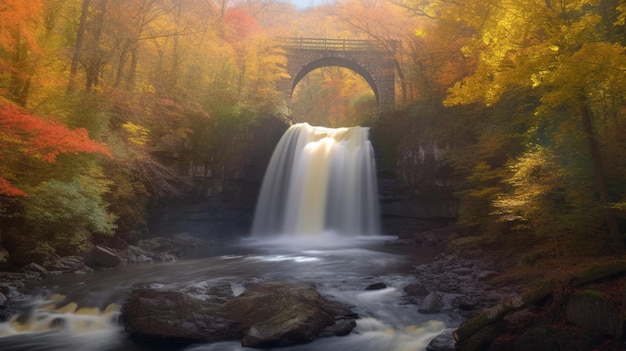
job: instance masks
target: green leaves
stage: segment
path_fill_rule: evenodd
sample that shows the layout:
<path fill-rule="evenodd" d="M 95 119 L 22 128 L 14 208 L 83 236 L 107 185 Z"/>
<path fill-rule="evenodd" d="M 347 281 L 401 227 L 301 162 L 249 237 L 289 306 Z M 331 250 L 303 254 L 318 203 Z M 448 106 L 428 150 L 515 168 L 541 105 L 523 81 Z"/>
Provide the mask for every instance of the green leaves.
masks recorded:
<path fill-rule="evenodd" d="M 54 179 L 43 182 L 31 190 L 30 195 L 22 200 L 25 209 L 24 216 L 28 223 L 37 231 L 45 231 L 52 234 L 57 232 L 61 233 L 73 231 L 77 227 L 81 227 L 93 232 L 104 234 L 111 234 L 114 227 L 114 216 L 108 213 L 101 196 L 107 189 L 107 182 L 92 176 L 80 175 L 68 181 L 62 181 Z"/>

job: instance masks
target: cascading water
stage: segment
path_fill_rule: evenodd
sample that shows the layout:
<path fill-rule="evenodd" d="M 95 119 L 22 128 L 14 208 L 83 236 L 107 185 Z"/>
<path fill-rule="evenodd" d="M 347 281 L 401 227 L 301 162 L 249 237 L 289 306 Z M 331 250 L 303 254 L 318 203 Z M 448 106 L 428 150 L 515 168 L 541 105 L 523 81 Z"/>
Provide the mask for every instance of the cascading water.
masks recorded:
<path fill-rule="evenodd" d="M 372 146 L 368 139 L 368 127 L 336 128 L 314 127 L 304 122 L 294 125 L 286 131 L 276 147 L 265 175 L 256 209 L 253 227 L 253 236 L 274 235 L 279 234 L 293 236 L 311 236 L 326 233 L 333 233 L 353 236 L 379 234 L 379 210 L 374 155 Z"/>

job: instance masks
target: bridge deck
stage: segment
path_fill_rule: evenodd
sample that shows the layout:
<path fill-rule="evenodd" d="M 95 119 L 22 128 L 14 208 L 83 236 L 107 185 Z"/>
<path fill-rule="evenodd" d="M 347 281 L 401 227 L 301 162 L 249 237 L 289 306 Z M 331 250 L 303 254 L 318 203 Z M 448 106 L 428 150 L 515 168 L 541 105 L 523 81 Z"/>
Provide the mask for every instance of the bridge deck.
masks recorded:
<path fill-rule="evenodd" d="M 373 41 L 368 40 L 348 39 L 307 38 L 291 38 L 283 37 L 278 39 L 279 45 L 289 49 L 317 50 L 330 51 L 387 51 L 381 45 Z"/>

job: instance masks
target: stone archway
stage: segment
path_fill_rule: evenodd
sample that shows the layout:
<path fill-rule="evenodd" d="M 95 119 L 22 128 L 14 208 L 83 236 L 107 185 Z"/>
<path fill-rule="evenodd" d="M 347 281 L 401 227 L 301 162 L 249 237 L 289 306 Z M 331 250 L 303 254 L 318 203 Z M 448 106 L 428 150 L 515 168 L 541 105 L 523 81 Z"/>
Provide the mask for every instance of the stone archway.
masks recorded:
<path fill-rule="evenodd" d="M 316 69 L 331 66 L 337 66 L 347 68 L 362 76 L 372 89 L 376 97 L 379 113 L 393 110 L 395 106 L 394 74 L 395 70 L 393 54 L 370 41 L 364 40 L 297 38 L 284 38 L 280 40 L 280 45 L 285 49 L 288 61 L 287 66 L 287 72 L 290 77 L 289 82 L 285 82 L 281 88 L 289 100 L 297 84 L 307 74 Z"/>

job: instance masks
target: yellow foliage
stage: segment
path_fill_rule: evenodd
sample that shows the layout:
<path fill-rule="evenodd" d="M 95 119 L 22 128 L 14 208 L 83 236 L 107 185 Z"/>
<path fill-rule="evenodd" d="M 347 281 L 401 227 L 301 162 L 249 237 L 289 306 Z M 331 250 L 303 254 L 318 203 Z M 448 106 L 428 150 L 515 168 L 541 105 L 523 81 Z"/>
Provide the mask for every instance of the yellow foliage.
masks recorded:
<path fill-rule="evenodd" d="M 132 143 L 138 145 L 144 145 L 147 143 L 148 139 L 149 130 L 143 126 L 130 122 L 125 122 L 122 126 L 129 135 L 128 140 Z"/>

